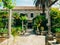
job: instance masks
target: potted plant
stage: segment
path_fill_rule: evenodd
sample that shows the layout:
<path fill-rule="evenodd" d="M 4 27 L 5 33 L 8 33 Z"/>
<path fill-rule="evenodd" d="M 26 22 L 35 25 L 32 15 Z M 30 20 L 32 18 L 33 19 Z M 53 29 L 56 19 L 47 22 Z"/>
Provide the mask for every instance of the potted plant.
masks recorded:
<path fill-rule="evenodd" d="M 57 43 L 60 43 L 60 28 L 56 28 L 55 31 L 56 29 L 56 37 Z"/>
<path fill-rule="evenodd" d="M 45 16 L 42 15 L 38 15 L 33 19 L 33 27 L 34 27 L 34 30 L 35 30 L 34 33 L 36 31 L 38 34 L 41 34 L 41 31 L 43 33 L 44 30 L 44 31 L 46 26 L 45 25 L 46 24 L 45 22 L 46 22 L 46 19 Z M 36 29 L 36 30 L 35 29 Z"/>
<path fill-rule="evenodd" d="M 39 30 L 40 24 L 42 19 L 40 17 L 42 16 L 37 15 L 33 20 L 33 28 L 34 28 L 33 32 L 38 35 L 42 34 L 41 33 L 41 30 Z"/>

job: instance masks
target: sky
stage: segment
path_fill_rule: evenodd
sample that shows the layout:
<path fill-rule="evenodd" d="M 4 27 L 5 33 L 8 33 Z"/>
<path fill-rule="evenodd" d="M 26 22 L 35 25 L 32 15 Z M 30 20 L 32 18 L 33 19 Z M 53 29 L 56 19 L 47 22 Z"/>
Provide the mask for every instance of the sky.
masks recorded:
<path fill-rule="evenodd" d="M 33 2 L 35 1 L 33 0 L 16 0 L 16 6 L 34 6 Z M 60 6 L 56 4 L 60 2 L 59 1 L 53 5 L 52 7 L 58 7 L 59 9 Z M 0 8 L 1 8 L 1 7 L 0 6 Z"/>
<path fill-rule="evenodd" d="M 16 6 L 35 6 L 33 4 L 33 0 L 16 0 Z"/>
<path fill-rule="evenodd" d="M 34 6 L 33 2 L 35 1 L 33 0 L 16 0 L 16 6 Z M 59 8 L 59 6 L 60 5 L 56 4 L 60 2 L 57 2 L 51 7 L 55 7 Z"/>
<path fill-rule="evenodd" d="M 54 7 L 60 8 L 60 1 L 58 1 L 53 5 L 51 6 Z"/>

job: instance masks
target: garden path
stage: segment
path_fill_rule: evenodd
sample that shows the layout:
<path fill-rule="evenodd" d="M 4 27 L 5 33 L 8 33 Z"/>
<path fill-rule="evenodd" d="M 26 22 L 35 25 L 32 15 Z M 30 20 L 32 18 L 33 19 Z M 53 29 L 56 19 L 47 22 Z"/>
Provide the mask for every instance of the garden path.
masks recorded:
<path fill-rule="evenodd" d="M 26 32 L 24 36 L 19 36 L 15 37 L 14 41 L 13 41 L 12 45 L 45 45 L 45 36 L 37 35 L 32 34 L 28 33 L 31 32 L 31 31 L 30 29 L 27 33 Z"/>
<path fill-rule="evenodd" d="M 1 44 L 0 45 L 45 45 L 45 36 L 37 35 L 30 33 L 33 31 L 31 30 L 26 30 L 28 31 L 24 34 L 26 35 L 21 36 L 17 36 L 13 38 L 13 37 L 8 40 L 7 40 Z"/>
<path fill-rule="evenodd" d="M 20 37 L 20 36 L 15 37 L 15 39 L 12 44 L 13 45 L 45 45 L 45 36 L 39 36 L 35 35 L 32 35 L 28 36 L 25 37 L 25 36 Z"/>

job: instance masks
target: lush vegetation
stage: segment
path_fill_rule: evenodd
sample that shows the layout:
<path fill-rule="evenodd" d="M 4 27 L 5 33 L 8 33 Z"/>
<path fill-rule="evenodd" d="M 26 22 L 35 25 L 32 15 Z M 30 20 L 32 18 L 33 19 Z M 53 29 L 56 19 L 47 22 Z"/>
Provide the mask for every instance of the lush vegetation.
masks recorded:
<path fill-rule="evenodd" d="M 21 32 L 22 34 L 24 30 L 27 30 L 25 29 L 27 28 L 22 25 L 26 25 L 27 20 L 27 16 L 24 14 L 23 16 L 18 14 L 17 12 L 14 12 L 12 16 L 13 17 L 12 20 L 12 35 L 17 36 L 15 35 L 20 35 Z M 0 11 L 0 34 L 6 34 L 4 33 L 9 34 L 7 33 L 8 31 L 8 15 L 9 15 L 7 11 Z M 23 20 L 23 24 L 22 22 Z M 23 29 L 21 28 L 23 27 Z"/>
<path fill-rule="evenodd" d="M 6 27 L 6 25 L 8 25 L 9 24 L 10 26 L 9 26 L 9 31 L 8 32 L 11 31 L 11 19 L 10 19 L 11 17 L 10 17 L 12 13 L 11 13 L 11 9 L 13 9 L 14 6 L 15 6 L 15 2 L 12 1 L 12 0 L 1 0 L 1 2 L 3 2 L 3 5 L 2 6 L 7 9 L 9 9 L 9 12 L 10 12 L 9 14 L 9 20 L 6 17 L 8 17 L 6 12 L 0 12 L 0 15 L 4 17 L 0 18 L 1 20 L 0 24 L 2 25 L 0 26 L 2 28 Z M 9 21 L 9 23 L 6 22 L 7 20 Z M 11 32 L 9 33 L 9 37 Z M 8 26 L 7 27 L 8 28 Z M 5 23 L 6 23 L 6 24 Z M 10 23 L 10 24 L 9 23 Z"/>
<path fill-rule="evenodd" d="M 0 35 L 3 36 L 3 34 L 7 34 L 8 32 L 8 12 L 6 11 L 0 11 Z"/>
<path fill-rule="evenodd" d="M 12 29 L 12 33 L 15 37 L 15 35 L 20 35 L 22 33 L 23 35 L 24 31 L 26 31 L 26 26 L 24 28 L 24 24 L 25 26 L 27 21 L 27 17 L 26 14 L 21 14 L 21 15 L 16 12 L 14 12 L 12 16 L 13 16 L 13 20 L 12 27 L 13 25 Z"/>
<path fill-rule="evenodd" d="M 56 32 L 59 32 L 60 34 L 60 28 L 55 28 Z"/>
<path fill-rule="evenodd" d="M 14 2 L 11 0 L 2 0 L 3 4 L 3 8 L 4 7 L 8 9 L 13 9 L 15 5 L 15 0 L 14 1 Z"/>
<path fill-rule="evenodd" d="M 17 36 L 21 34 L 22 32 L 22 27 L 12 27 L 12 34 L 13 36 Z"/>
<path fill-rule="evenodd" d="M 33 25 L 34 31 L 35 33 L 40 32 L 41 34 L 41 31 L 46 30 L 47 30 L 47 26 L 46 25 L 47 21 L 44 15 L 38 15 L 33 19 L 33 23 L 34 27 Z"/>
<path fill-rule="evenodd" d="M 15 37 L 15 35 L 20 35 L 18 34 L 23 33 L 24 30 L 26 30 L 26 27 L 23 26 L 26 25 L 27 21 L 27 17 L 26 14 L 21 14 L 21 15 L 16 12 L 14 12 L 12 16 L 13 16 L 12 25 L 12 33 Z M 50 13 L 51 18 L 51 22 L 52 30 L 50 30 L 54 33 L 57 32 L 60 32 L 60 10 L 56 8 L 51 8 Z M 37 15 L 33 20 L 33 28 L 34 30 L 32 31 L 36 32 L 34 33 L 39 32 L 39 33 L 43 30 L 48 30 L 46 25 L 47 23 L 47 19 L 46 21 L 45 15 Z M 8 17 L 9 13 L 6 11 L 0 11 L 0 34 L 2 36 L 1 34 L 4 33 L 5 34 L 6 33 L 7 35 L 8 29 Z"/>
<path fill-rule="evenodd" d="M 7 36 L 8 32 L 8 29 L 6 28 L 0 28 L 0 36 L 4 36 L 2 37 Z M 4 35 L 5 34 L 7 35 Z"/>
<path fill-rule="evenodd" d="M 50 10 L 51 22 L 51 30 L 53 33 L 58 32 L 60 32 L 60 10 L 57 8 L 51 8 Z M 42 26 L 42 30 L 48 30 L 46 25 L 47 23 L 47 21 L 44 15 L 38 15 L 33 19 L 33 23 L 34 27 L 33 25 L 35 33 L 36 32 L 36 30 L 40 30 L 37 32 L 41 32 L 41 28 Z"/>
<path fill-rule="evenodd" d="M 58 32 L 59 31 L 55 31 L 60 29 L 60 10 L 57 8 L 51 8 L 50 12 L 51 18 L 51 20 L 52 32 L 56 33 L 54 32 Z"/>

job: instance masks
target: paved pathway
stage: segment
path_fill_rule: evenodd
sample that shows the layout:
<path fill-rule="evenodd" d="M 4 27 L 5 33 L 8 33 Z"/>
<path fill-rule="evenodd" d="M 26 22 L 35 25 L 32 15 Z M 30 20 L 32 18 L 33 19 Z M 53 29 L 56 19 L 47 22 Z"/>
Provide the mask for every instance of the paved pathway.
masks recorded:
<path fill-rule="evenodd" d="M 14 38 L 9 39 L 9 41 L 7 40 L 1 44 L 0 45 L 45 45 L 45 36 L 37 35 L 33 34 L 31 30 L 29 30 L 24 34 L 26 35 L 21 36 L 17 36 Z M 13 39 L 14 39 L 14 40 L 13 41 Z"/>
<path fill-rule="evenodd" d="M 19 37 L 21 36 L 15 37 L 15 40 L 14 40 L 12 45 L 45 45 L 45 36 L 39 36 L 35 35 L 32 35 L 28 36 L 24 37 L 26 36 Z"/>
<path fill-rule="evenodd" d="M 15 39 L 12 44 L 13 45 L 45 45 L 45 36 L 38 35 L 40 36 L 32 34 L 32 31 L 31 30 L 27 30 L 27 34 L 26 32 L 24 36 L 19 36 L 15 37 Z"/>

